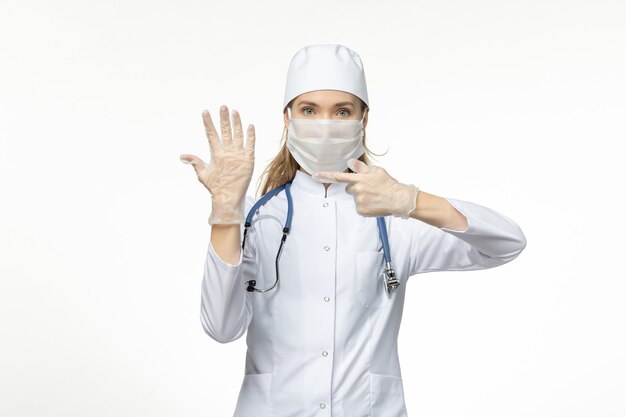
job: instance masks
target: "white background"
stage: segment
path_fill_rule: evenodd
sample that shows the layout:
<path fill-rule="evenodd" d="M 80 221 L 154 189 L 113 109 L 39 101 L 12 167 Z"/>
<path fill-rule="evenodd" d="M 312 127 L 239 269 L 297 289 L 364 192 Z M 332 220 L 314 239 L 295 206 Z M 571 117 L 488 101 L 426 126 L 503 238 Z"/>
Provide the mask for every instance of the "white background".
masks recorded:
<path fill-rule="evenodd" d="M 200 115 L 207 108 L 217 121 L 221 103 L 241 111 L 244 125 L 254 123 L 257 134 L 255 173 L 249 193 L 253 195 L 260 173 L 278 151 L 283 125 L 281 109 L 288 62 L 298 49 L 312 43 L 341 43 L 359 52 L 365 67 L 371 107 L 366 139 L 375 153 L 390 152 L 374 161 L 398 180 L 415 184 L 428 193 L 470 201 L 495 209 L 519 223 L 529 244 L 514 262 L 486 271 L 424 273 L 409 280 L 399 348 L 409 416 L 563 416 L 626 417 L 626 303 L 623 177 L 626 97 L 626 5 L 620 1 L 352 1 L 275 2 L 243 1 L 1 1 L 0 14 L 0 416 L 127 417 L 231 416 L 243 376 L 246 337 L 221 345 L 204 334 L 199 319 L 201 278 L 210 236 L 210 193 L 197 181 L 193 168 L 178 161 L 183 152 L 211 159 Z"/>

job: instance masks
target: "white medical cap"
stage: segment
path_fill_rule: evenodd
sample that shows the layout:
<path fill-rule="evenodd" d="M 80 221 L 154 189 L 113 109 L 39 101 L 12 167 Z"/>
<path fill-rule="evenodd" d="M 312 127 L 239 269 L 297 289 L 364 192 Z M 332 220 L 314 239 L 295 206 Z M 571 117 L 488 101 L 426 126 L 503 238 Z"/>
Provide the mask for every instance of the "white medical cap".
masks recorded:
<path fill-rule="evenodd" d="M 283 107 L 283 111 L 291 100 L 301 94 L 312 91 L 329 89 L 342 91 L 350 93 L 358 97 L 369 107 L 366 83 L 363 65 L 360 56 L 354 51 L 343 45 L 337 44 L 319 44 L 305 46 L 294 55 L 289 65 Z"/>

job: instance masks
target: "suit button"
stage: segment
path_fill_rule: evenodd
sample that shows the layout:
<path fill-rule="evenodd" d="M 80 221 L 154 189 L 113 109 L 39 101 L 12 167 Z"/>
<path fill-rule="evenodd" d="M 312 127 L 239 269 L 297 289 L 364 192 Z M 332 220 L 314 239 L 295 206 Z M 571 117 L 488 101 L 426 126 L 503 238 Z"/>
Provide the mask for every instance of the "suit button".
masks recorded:
<path fill-rule="evenodd" d="M 323 409 L 326 407 L 325 403 L 321 402 L 323 403 L 320 403 L 320 408 Z"/>
<path fill-rule="evenodd" d="M 324 296 L 324 301 L 326 302 L 330 301 L 330 297 L 326 296 L 325 298 Z"/>
<path fill-rule="evenodd" d="M 327 355 L 328 357 L 328 352 L 327 351 L 323 351 L 322 354 L 322 356 L 326 357 Z"/>
<path fill-rule="evenodd" d="M 323 205 L 323 207 L 327 207 L 328 205 L 328 204 L 326 201 Z"/>
<path fill-rule="evenodd" d="M 330 249 L 330 247 L 326 246 L 324 246 L 324 250 L 327 251 L 331 250 Z"/>

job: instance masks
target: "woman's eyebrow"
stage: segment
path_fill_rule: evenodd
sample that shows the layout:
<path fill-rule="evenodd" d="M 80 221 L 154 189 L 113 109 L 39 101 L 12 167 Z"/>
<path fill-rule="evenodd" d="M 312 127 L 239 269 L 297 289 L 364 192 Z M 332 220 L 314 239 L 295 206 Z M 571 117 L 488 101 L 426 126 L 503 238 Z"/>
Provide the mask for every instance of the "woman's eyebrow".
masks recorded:
<path fill-rule="evenodd" d="M 341 102 L 335 104 L 335 107 L 346 106 L 350 106 L 354 107 L 354 103 L 350 102 Z M 316 107 L 319 107 L 316 103 L 308 101 L 302 101 L 297 104 L 299 105 L 304 105 L 302 104 L 309 105 Z"/>

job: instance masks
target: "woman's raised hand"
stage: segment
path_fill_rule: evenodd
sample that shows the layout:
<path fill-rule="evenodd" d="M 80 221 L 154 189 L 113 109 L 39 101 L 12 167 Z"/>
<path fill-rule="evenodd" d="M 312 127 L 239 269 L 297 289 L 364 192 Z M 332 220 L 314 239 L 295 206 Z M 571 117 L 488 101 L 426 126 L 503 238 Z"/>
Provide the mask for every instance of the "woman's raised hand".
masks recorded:
<path fill-rule="evenodd" d="M 199 181 L 208 189 L 212 197 L 212 209 L 209 219 L 209 224 L 235 224 L 244 222 L 244 207 L 246 193 L 251 180 L 254 168 L 254 157 L 255 135 L 254 127 L 251 123 L 247 129 L 247 140 L 245 147 L 240 114 L 233 109 L 233 118 L 234 134 L 230 121 L 228 108 L 223 104 L 220 109 L 220 124 L 222 136 L 221 142 L 213 123 L 210 114 L 207 110 L 201 112 L 211 153 L 211 159 L 209 164 L 194 155 L 188 154 L 180 154 L 181 161 L 193 165 Z"/>

